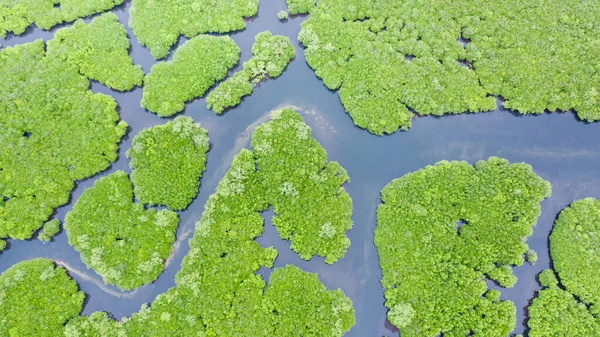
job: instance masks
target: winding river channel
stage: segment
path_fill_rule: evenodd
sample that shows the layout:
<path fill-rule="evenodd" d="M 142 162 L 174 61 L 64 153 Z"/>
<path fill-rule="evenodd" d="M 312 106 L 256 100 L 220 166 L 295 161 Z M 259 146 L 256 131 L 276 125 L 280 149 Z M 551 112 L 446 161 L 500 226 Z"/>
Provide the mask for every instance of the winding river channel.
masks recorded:
<path fill-rule="evenodd" d="M 540 255 L 535 266 L 525 265 L 514 269 L 519 280 L 515 287 L 501 290 L 502 298 L 514 301 L 518 317 L 516 333 L 524 332 L 526 313 L 525 308 L 540 288 L 535 279 L 536 274 L 549 267 L 548 236 L 557 213 L 574 200 L 585 197 L 600 198 L 600 124 L 580 122 L 572 113 L 551 113 L 538 116 L 521 116 L 502 109 L 488 113 L 416 118 L 410 130 L 380 137 L 355 127 L 343 108 L 336 93 L 328 90 L 307 65 L 297 35 L 304 17 L 298 16 L 284 22 L 278 20 L 277 13 L 286 8 L 284 0 L 261 0 L 259 14 L 248 21 L 246 30 L 231 35 L 242 50 L 241 60 L 235 71 L 251 56 L 251 46 L 257 33 L 269 29 L 273 34 L 289 36 L 296 49 L 296 57 L 280 77 L 263 83 L 237 107 L 219 116 L 208 110 L 204 98 L 189 103 L 184 112 L 208 130 L 212 146 L 198 196 L 187 210 L 179 213 L 181 220 L 174 249 L 165 269 L 156 282 L 131 292 L 123 292 L 114 287 L 105 285 L 100 276 L 85 267 L 78 254 L 67 242 L 67 236 L 63 231 L 51 242 L 9 240 L 10 247 L 0 255 L 0 273 L 19 261 L 39 257 L 49 258 L 66 267 L 88 297 L 83 314 L 89 314 L 95 311 L 107 311 L 117 318 L 129 316 L 158 295 L 175 285 L 174 278 L 182 260 L 189 250 L 187 241 L 202 213 L 205 202 L 229 167 L 232 158 L 242 147 L 248 147 L 252 130 L 270 117 L 268 112 L 287 105 L 301 112 L 316 138 L 328 152 L 330 160 L 336 160 L 348 171 L 351 181 L 345 188 L 353 199 L 353 214 L 354 228 L 347 233 L 352 244 L 344 258 L 329 267 L 320 257 L 305 262 L 289 249 L 289 242 L 281 240 L 270 222 L 271 211 L 264 214 L 266 220 L 265 233 L 258 241 L 262 246 L 274 246 L 279 252 L 275 267 L 294 264 L 306 271 L 317 272 L 322 282 L 329 288 L 340 288 L 352 299 L 356 312 L 356 325 L 345 336 L 354 337 L 397 335 L 386 322 L 383 292 L 379 282 L 381 275 L 373 239 L 380 190 L 391 180 L 441 160 L 466 160 L 470 163 L 493 156 L 505 157 L 512 162 L 526 162 L 532 165 L 535 172 L 552 184 L 553 196 L 542 202 L 542 213 L 528 244 Z M 167 121 L 139 107 L 142 88 L 124 93 L 115 92 L 95 81 L 91 91 L 109 94 L 118 101 L 121 116 L 131 127 L 120 147 L 119 158 L 109 169 L 94 177 L 78 183 L 71 197 L 71 203 L 58 209 L 56 216 L 61 222 L 79 196 L 99 177 L 121 170 L 130 171 L 125 153 L 130 146 L 132 139 L 140 130 Z M 154 62 L 148 50 L 140 46 L 127 26 L 130 1 L 114 10 L 131 37 L 133 59 L 147 74 Z M 50 40 L 55 30 L 48 32 L 30 28 L 26 34 L 0 41 L 3 47 L 32 41 L 39 38 Z M 271 270 L 263 269 L 259 272 L 266 278 Z"/>

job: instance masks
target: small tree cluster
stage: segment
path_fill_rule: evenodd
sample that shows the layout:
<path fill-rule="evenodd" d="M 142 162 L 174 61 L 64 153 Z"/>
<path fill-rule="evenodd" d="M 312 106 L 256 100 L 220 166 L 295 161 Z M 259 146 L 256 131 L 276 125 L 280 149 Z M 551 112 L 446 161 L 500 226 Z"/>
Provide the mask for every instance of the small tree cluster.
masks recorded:
<path fill-rule="evenodd" d="M 378 207 L 375 240 L 383 276 L 382 280 L 390 322 L 398 327 L 402 336 L 415 336 L 434 337 L 441 333 L 453 336 L 477 335 L 486 336 L 506 336 L 514 329 L 516 322 L 516 308 L 511 301 L 500 301 L 500 292 L 486 288 L 485 276 L 505 287 L 511 287 L 517 282 L 511 267 L 522 265 L 528 248 L 526 241 L 540 213 L 540 202 L 551 194 L 550 184 L 535 174 L 528 164 L 511 164 L 506 160 L 494 157 L 472 166 L 466 162 L 442 161 L 394 180 L 382 190 L 382 204 Z"/>
<path fill-rule="evenodd" d="M 305 14 L 310 13 L 312 9 L 314 9 L 316 5 L 316 1 L 314 0 L 286 0 L 286 1 L 288 8 L 289 13 L 293 15 L 300 14 Z"/>
<path fill-rule="evenodd" d="M 32 23 L 38 27 L 47 30 L 58 24 L 65 22 L 71 22 L 77 19 L 108 10 L 123 3 L 123 0 L 4 0 L 0 2 L 0 37 L 5 38 L 7 33 L 12 33 L 15 35 L 21 35 Z"/>
<path fill-rule="evenodd" d="M 72 209 L 66 216 L 64 227 L 68 235 L 69 243 L 79 252 L 84 263 L 103 277 L 105 283 L 114 284 L 124 290 L 129 290 L 154 281 L 162 272 L 165 260 L 170 254 L 179 220 L 178 215 L 172 211 L 151 209 L 145 210 L 142 204 L 133 202 L 133 187 L 126 173 L 122 171 L 118 171 L 108 176 L 98 179 L 92 188 L 85 190 Z"/>
<path fill-rule="evenodd" d="M 227 36 L 220 37 L 201 35 L 189 40 L 175 52 L 171 61 L 161 62 L 152 66 L 151 71 L 144 79 L 144 88 L 141 103 L 142 107 L 163 117 L 167 117 L 184 110 L 186 102 L 201 96 L 216 82 L 224 78 L 228 72 L 239 60 L 240 50 L 233 40 Z"/>
<path fill-rule="evenodd" d="M 283 36 L 274 36 L 267 30 L 256 35 L 254 43 L 252 47 L 252 58 L 243 64 L 243 69 L 235 74 L 230 78 L 223 82 L 208 95 L 206 100 L 208 108 L 220 114 L 226 109 L 238 105 L 243 97 L 251 94 L 253 90 L 253 84 L 260 82 L 267 77 L 272 78 L 279 77 L 287 66 L 295 56 L 295 51 L 288 38 Z"/>
<path fill-rule="evenodd" d="M 133 140 L 132 148 L 127 152 L 132 170 L 131 179 L 135 186 L 134 191 L 136 198 L 142 203 L 152 205 L 164 205 L 173 210 L 181 210 L 186 208 L 198 193 L 201 177 L 206 167 L 206 155 L 209 148 L 209 140 L 207 131 L 188 117 L 178 116 L 175 120 L 155 127 L 142 130 Z"/>
<path fill-rule="evenodd" d="M 51 240 L 53 236 L 55 236 L 60 230 L 60 221 L 57 219 L 52 219 L 44 224 L 43 226 L 43 230 L 38 235 L 38 239 L 43 240 L 41 241 L 47 242 Z"/>
<path fill-rule="evenodd" d="M 159 59 L 166 57 L 169 53 L 171 47 L 177 40 L 180 35 L 190 38 L 203 33 L 223 33 L 245 29 L 245 18 L 255 15 L 258 11 L 258 0 L 240 0 L 222 1 L 200 0 L 163 0 L 159 1 L 133 0 L 130 10 L 130 25 L 139 42 L 144 46 L 148 47 L 153 57 Z M 217 52 L 212 59 L 197 63 L 194 67 L 212 63 L 221 59 L 223 55 Z"/>

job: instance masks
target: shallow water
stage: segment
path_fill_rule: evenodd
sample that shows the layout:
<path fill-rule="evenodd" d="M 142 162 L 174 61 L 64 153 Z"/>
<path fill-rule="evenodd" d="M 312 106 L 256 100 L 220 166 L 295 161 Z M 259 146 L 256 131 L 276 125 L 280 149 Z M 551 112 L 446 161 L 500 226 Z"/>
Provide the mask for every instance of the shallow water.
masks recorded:
<path fill-rule="evenodd" d="M 353 199 L 355 227 L 347 233 L 352 243 L 345 257 L 330 267 L 320 257 L 305 262 L 289 249 L 289 243 L 280 239 L 269 220 L 272 213 L 266 212 L 265 234 L 257 241 L 264 246 L 274 246 L 279 252 L 275 267 L 294 264 L 306 271 L 318 272 L 322 282 L 329 288 L 340 288 L 354 301 L 357 323 L 346 336 L 353 337 L 398 335 L 386 328 L 383 290 L 379 283 L 381 275 L 373 239 L 380 190 L 393 179 L 441 160 L 466 160 L 470 163 L 493 156 L 505 157 L 512 162 L 524 161 L 532 165 L 536 173 L 553 184 L 553 196 L 542 202 L 542 214 L 528 243 L 540 256 L 535 266 L 526 265 L 513 269 L 519 280 L 515 288 L 501 289 L 502 298 L 514 301 L 518 311 L 517 334 L 523 331 L 526 306 L 539 288 L 534 276 L 549 265 L 547 242 L 552 224 L 558 212 L 574 200 L 585 197 L 600 198 L 600 178 L 595 168 L 600 167 L 600 123 L 587 124 L 577 120 L 572 113 L 556 113 L 537 116 L 518 116 L 502 109 L 490 113 L 417 118 L 409 131 L 382 137 L 375 136 L 354 126 L 339 101 L 337 93 L 329 91 L 308 67 L 296 38 L 304 17 L 296 17 L 282 23 L 277 18 L 277 13 L 286 8 L 283 0 L 262 0 L 258 16 L 248 21 L 246 30 L 231 35 L 242 50 L 240 65 L 251 57 L 251 47 L 255 34 L 268 29 L 275 34 L 289 36 L 296 48 L 296 57 L 281 77 L 264 83 L 237 107 L 219 116 L 208 110 L 204 99 L 199 99 L 187 105 L 184 114 L 201 123 L 208 131 L 213 146 L 208 155 L 207 169 L 201 182 L 200 194 L 187 210 L 179 213 L 181 218 L 176 249 L 165 270 L 156 282 L 131 292 L 121 292 L 117 288 L 104 285 L 101 278 L 81 262 L 79 255 L 67 242 L 67 236 L 63 231 L 50 243 L 9 240 L 11 247 L 0 255 L 0 273 L 19 261 L 39 257 L 47 257 L 65 264 L 88 298 L 83 314 L 89 314 L 95 311 L 108 311 L 118 318 L 130 315 L 175 284 L 174 277 L 188 249 L 187 241 L 201 215 L 205 202 L 229 167 L 232 157 L 243 147 L 248 147 L 252 129 L 267 119 L 269 111 L 285 105 L 297 108 L 313 130 L 313 135 L 327 150 L 330 160 L 337 160 L 348 172 L 352 181 L 345 187 Z M 131 140 L 141 130 L 167 121 L 140 108 L 141 88 L 125 93 L 116 93 L 98 83 L 92 83 L 92 91 L 111 94 L 119 103 L 121 118 L 130 123 L 129 133 L 120 146 L 119 159 L 105 172 L 79 183 L 72 195 L 73 202 L 99 177 L 121 170 L 130 171 L 125 153 L 131 145 Z M 133 61 L 148 72 L 154 62 L 147 49 L 140 47 L 127 25 L 129 2 L 114 10 L 131 36 Z M 26 35 L 0 40 L 0 44 L 7 46 L 33 41 L 38 38 L 51 39 L 54 33 L 31 28 Z M 62 221 L 72 204 L 57 209 L 56 217 Z M 263 276 L 270 274 L 270 269 L 260 269 Z"/>

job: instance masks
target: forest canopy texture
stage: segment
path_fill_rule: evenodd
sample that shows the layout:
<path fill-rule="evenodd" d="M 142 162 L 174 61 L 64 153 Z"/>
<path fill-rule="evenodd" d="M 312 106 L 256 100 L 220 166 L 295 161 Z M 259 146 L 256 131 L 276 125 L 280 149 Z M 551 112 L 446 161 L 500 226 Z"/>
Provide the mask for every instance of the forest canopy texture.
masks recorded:
<path fill-rule="evenodd" d="M 586 198 L 574 202 L 559 214 L 550 237 L 550 254 L 552 259 L 554 270 L 545 270 L 539 275 L 540 284 L 544 287 L 528 309 L 529 315 L 528 325 L 530 329 L 529 337 L 562 337 L 595 336 L 600 335 L 600 288 L 598 270 L 600 270 L 600 201 L 590 198 Z M 560 284 L 556 277 L 560 278 Z"/>
<path fill-rule="evenodd" d="M 340 100 L 356 125 L 375 134 L 391 133 L 410 127 L 412 115 L 439 115 L 492 110 L 496 108 L 495 96 L 503 97 L 505 107 L 523 114 L 574 110 L 582 121 L 600 120 L 600 30 L 598 26 L 600 6 L 593 0 L 520 1 L 444 0 L 439 1 L 419 0 L 367 0 L 363 1 L 321 0 L 303 24 L 298 37 L 305 47 L 306 61 L 329 89 L 339 89 Z"/>
<path fill-rule="evenodd" d="M 511 287 L 517 282 L 511 267 L 523 265 L 523 255 L 529 250 L 525 240 L 530 236 L 540 212 L 540 202 L 551 195 L 550 183 L 538 177 L 527 164 L 511 164 L 505 159 L 492 157 L 473 166 L 465 162 L 442 161 L 394 180 L 383 189 L 381 194 L 382 202 L 378 209 L 375 239 L 383 275 L 381 282 L 384 288 L 389 320 L 399 328 L 401 336 L 419 336 L 434 337 L 442 333 L 449 336 L 465 336 L 471 334 L 485 336 L 507 336 L 516 326 L 516 308 L 512 302 L 499 300 L 500 293 L 487 287 L 485 277 L 505 287 Z"/>

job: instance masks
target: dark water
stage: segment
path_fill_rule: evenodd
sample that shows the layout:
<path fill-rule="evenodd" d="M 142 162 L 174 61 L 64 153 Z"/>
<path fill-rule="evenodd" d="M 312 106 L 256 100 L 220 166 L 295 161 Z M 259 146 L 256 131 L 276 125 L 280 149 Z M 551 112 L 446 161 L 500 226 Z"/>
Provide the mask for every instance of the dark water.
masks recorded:
<path fill-rule="evenodd" d="M 174 276 L 188 249 L 187 241 L 201 215 L 205 202 L 229 167 L 232 157 L 243 147 L 248 147 L 252 128 L 269 118 L 268 112 L 284 105 L 296 106 L 313 130 L 313 136 L 327 149 L 330 160 L 337 160 L 349 173 L 352 182 L 345 187 L 353 199 L 355 228 L 348 232 L 352 244 L 345 258 L 328 267 L 320 257 L 305 262 L 289 249 L 289 243 L 280 239 L 269 221 L 271 214 L 267 211 L 265 233 L 258 241 L 265 246 L 273 245 L 279 252 L 275 267 L 294 264 L 309 272 L 317 272 L 322 282 L 329 288 L 340 288 L 354 301 L 357 323 L 346 336 L 355 337 L 397 335 L 386 328 L 383 291 L 379 283 L 381 274 L 373 239 L 380 190 L 393 179 L 441 160 L 466 160 L 470 163 L 493 156 L 501 156 L 513 162 L 524 161 L 532 165 L 536 173 L 553 184 L 553 196 L 542 203 L 542 214 L 528 244 L 539 253 L 539 260 L 534 267 L 526 265 L 514 269 L 519 281 L 514 288 L 501 290 L 502 298 L 514 301 L 519 312 L 516 333 L 523 332 L 526 306 L 539 288 L 534 276 L 549 265 L 547 243 L 552 224 L 558 212 L 574 200 L 585 197 L 600 197 L 600 176 L 596 173 L 600 165 L 600 124 L 586 124 L 576 119 L 572 113 L 556 113 L 537 116 L 516 116 L 502 109 L 489 113 L 441 117 L 418 117 L 409 131 L 378 137 L 356 127 L 344 111 L 336 93 L 329 91 L 307 66 L 296 38 L 304 17 L 297 17 L 282 23 L 277 18 L 277 13 L 286 8 L 283 0 L 261 0 L 259 15 L 249 21 L 246 30 L 231 35 L 242 50 L 241 62 L 249 60 L 254 35 L 265 30 L 290 37 L 296 48 L 297 56 L 280 78 L 266 82 L 236 108 L 219 117 L 207 109 L 204 98 L 187 105 L 184 114 L 201 123 L 208 130 L 213 147 L 209 154 L 199 196 L 186 212 L 180 212 L 181 221 L 178 233 L 178 245 L 171 261 L 156 282 L 129 293 L 102 284 L 102 279 L 82 263 L 76 251 L 67 244 L 66 234 L 61 232 L 52 243 L 9 240 L 11 247 L 0 255 L 0 273 L 19 261 L 39 257 L 61 261 L 69 266 L 72 275 L 89 298 L 82 314 L 108 310 L 118 319 L 130 315 L 174 284 Z M 72 194 L 73 201 L 98 178 L 120 169 L 129 171 L 125 151 L 131 146 L 131 140 L 140 130 L 167 121 L 138 107 L 142 92 L 141 88 L 125 93 L 116 93 L 94 82 L 91 90 L 112 95 L 119 102 L 121 118 L 128 122 L 131 128 L 121 145 L 119 159 L 109 169 L 95 177 L 80 182 Z M 141 48 L 127 27 L 131 40 L 133 61 L 148 72 L 154 62 L 146 48 Z M 51 39 L 54 33 L 31 28 L 26 35 L 0 40 L 3 47 L 32 41 L 38 38 Z M 129 2 L 114 10 L 123 24 L 127 26 Z M 58 209 L 57 218 L 63 220 L 71 205 Z M 266 277 L 271 271 L 264 269 L 259 272 Z"/>

